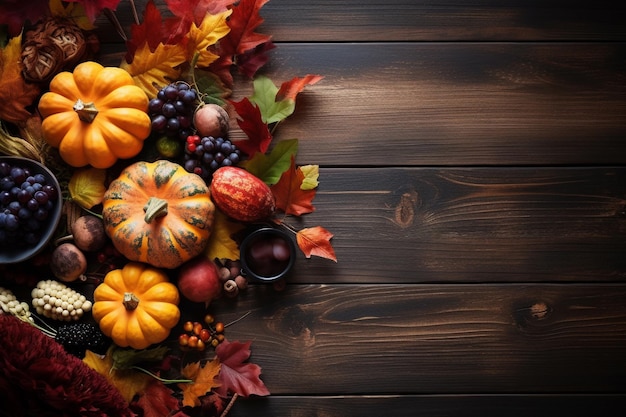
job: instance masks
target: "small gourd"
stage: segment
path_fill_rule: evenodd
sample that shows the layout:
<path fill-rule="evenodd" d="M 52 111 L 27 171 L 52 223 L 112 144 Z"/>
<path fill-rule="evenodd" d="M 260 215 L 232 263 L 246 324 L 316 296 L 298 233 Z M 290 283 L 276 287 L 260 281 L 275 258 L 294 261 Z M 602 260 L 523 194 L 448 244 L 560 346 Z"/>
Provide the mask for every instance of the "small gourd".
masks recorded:
<path fill-rule="evenodd" d="M 215 207 L 210 197 L 208 187 L 202 178 L 195 174 L 187 172 L 181 165 L 165 160 L 159 160 L 155 162 L 137 162 L 127 167 L 116 180 L 112 181 L 104 195 L 102 215 L 106 233 L 110 237 L 115 248 L 129 260 L 147 263 L 159 268 L 173 269 L 203 252 L 208 244 L 213 222 Z"/>
<path fill-rule="evenodd" d="M 168 276 L 161 270 L 140 263 L 130 262 L 121 269 L 112 270 L 105 276 L 104 281 L 94 290 L 94 302 L 92 308 L 92 314 L 103 333 L 111 338 L 115 344 L 121 347 L 130 347 L 136 349 L 142 349 L 165 340 L 180 318 L 180 311 L 178 307 L 180 299 L 179 293 L 175 285 L 169 281 Z"/>
<path fill-rule="evenodd" d="M 151 121 L 147 112 L 149 100 L 145 92 L 135 84 L 131 75 L 126 71 L 117 67 L 105 67 L 96 62 L 87 61 L 76 66 L 73 72 L 65 71 L 57 74 L 50 83 L 49 90 L 41 98 L 38 107 L 42 117 L 42 130 L 45 141 L 53 147 L 58 148 L 61 158 L 68 164 L 74 167 L 92 166 L 96 168 L 109 168 L 119 159 L 127 159 L 135 156 L 142 150 L 144 141 L 151 133 Z"/>

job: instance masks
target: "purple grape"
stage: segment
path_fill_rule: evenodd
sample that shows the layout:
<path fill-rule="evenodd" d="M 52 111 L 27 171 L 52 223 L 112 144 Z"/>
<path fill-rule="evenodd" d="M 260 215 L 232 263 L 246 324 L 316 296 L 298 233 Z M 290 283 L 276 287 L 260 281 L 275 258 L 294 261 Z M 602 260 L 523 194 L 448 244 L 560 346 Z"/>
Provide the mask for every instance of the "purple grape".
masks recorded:
<path fill-rule="evenodd" d="M 32 211 L 36 211 L 39 207 L 39 204 L 35 198 L 31 198 L 26 204 L 26 208 L 32 212 Z"/>
<path fill-rule="evenodd" d="M 167 123 L 167 119 L 164 115 L 160 114 L 154 118 L 152 119 L 151 126 L 152 130 L 158 132 L 162 132 L 166 127 Z"/>
<path fill-rule="evenodd" d="M 157 114 L 161 112 L 163 107 L 164 101 L 158 98 L 153 98 L 155 99 L 150 100 L 148 108 L 150 113 L 153 114 Z"/>
<path fill-rule="evenodd" d="M 10 175 L 11 177 L 15 182 L 20 184 L 24 182 L 27 177 L 27 175 L 24 169 L 19 167 L 12 167 L 11 170 Z"/>

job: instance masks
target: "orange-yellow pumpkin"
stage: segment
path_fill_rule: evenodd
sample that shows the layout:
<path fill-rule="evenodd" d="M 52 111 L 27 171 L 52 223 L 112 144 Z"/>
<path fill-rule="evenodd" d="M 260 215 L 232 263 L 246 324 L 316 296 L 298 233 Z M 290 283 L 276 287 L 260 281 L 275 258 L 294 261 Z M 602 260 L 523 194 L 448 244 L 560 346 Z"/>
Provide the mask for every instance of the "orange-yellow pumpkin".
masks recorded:
<path fill-rule="evenodd" d="M 42 128 L 44 139 L 52 146 L 59 149 L 60 156 L 68 164 L 74 167 L 90 165 L 97 168 L 109 168 L 119 159 L 126 159 L 136 156 L 142 149 L 144 140 L 149 136 L 151 129 L 151 122 L 147 112 L 148 98 L 145 92 L 135 84 L 130 74 L 121 68 L 104 66 L 91 60 L 77 65 L 73 72 L 66 71 L 58 74 L 50 81 L 49 91 L 42 96 L 38 106 L 42 119 Z"/>
<path fill-rule="evenodd" d="M 200 254 L 208 244 L 214 217 L 215 207 L 209 195 L 208 187 L 200 176 L 187 172 L 181 165 L 165 160 L 159 160 L 155 162 L 138 162 L 129 166 L 109 186 L 103 198 L 103 207 L 102 214 L 106 233 L 111 239 L 116 249 L 130 260 L 147 263 L 160 268 L 176 268 L 186 261 Z"/>
<path fill-rule="evenodd" d="M 121 269 L 112 270 L 106 275 L 103 282 L 94 290 L 94 301 L 92 309 L 93 317 L 99 325 L 103 333 L 111 338 L 116 345 L 123 347 L 131 347 L 135 349 L 143 349 L 153 344 L 163 342 L 169 335 L 171 330 L 178 322 L 180 318 L 180 311 L 178 307 L 180 299 L 177 287 L 169 281 L 168 277 L 163 271 L 144 264 L 131 262 L 126 265 Z"/>

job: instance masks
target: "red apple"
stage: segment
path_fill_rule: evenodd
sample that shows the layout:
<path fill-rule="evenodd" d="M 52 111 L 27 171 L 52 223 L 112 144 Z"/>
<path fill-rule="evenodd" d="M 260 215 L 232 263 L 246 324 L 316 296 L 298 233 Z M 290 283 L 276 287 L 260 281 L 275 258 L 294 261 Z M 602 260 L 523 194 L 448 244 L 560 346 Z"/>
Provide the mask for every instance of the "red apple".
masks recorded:
<path fill-rule="evenodd" d="M 209 303 L 213 300 L 217 299 L 221 294 L 222 288 L 222 284 L 219 278 L 219 271 L 217 265 L 211 260 L 202 255 L 189 261 L 182 265 L 178 277 L 177 285 L 180 292 L 184 297 L 193 302 L 200 302 Z"/>

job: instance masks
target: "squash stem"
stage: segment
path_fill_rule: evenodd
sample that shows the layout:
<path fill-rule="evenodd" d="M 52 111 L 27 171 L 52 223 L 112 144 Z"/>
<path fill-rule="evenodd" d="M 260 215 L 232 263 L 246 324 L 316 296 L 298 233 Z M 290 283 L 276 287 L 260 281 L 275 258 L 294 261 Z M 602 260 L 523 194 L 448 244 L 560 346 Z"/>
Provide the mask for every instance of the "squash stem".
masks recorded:
<path fill-rule="evenodd" d="M 124 294 L 122 303 L 126 309 L 127 310 L 131 311 L 136 309 L 139 303 L 139 299 L 134 294 L 129 292 L 125 292 Z"/>
<path fill-rule="evenodd" d="M 77 99 L 73 107 L 73 109 L 77 114 L 80 120 L 86 123 L 92 123 L 96 117 L 98 113 L 98 111 L 93 102 L 91 103 L 84 103 L 81 99 Z"/>
<path fill-rule="evenodd" d="M 147 203 L 144 207 L 145 216 L 144 219 L 146 223 L 150 223 L 156 218 L 161 217 L 167 214 L 168 210 L 168 204 L 166 200 L 155 197 L 150 197 Z"/>

